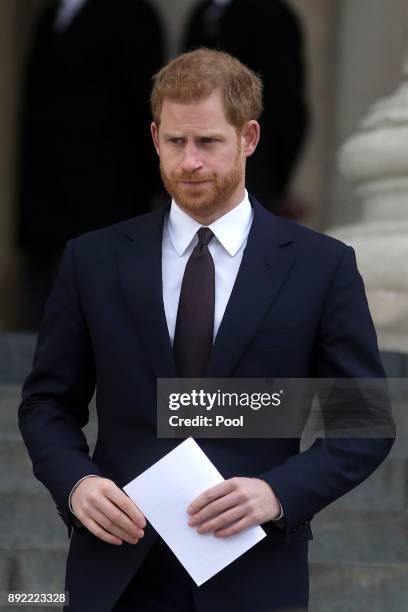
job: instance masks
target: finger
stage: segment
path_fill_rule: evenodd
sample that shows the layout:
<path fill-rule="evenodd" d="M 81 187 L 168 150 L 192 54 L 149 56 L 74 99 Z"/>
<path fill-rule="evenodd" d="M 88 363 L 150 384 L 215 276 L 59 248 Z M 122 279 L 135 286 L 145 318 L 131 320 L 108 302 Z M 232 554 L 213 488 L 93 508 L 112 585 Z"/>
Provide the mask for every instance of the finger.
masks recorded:
<path fill-rule="evenodd" d="M 94 509 L 90 518 L 106 531 L 129 543 L 130 544 L 137 544 L 144 534 L 142 530 L 137 529 L 138 532 L 137 535 L 131 534 L 123 529 L 116 523 L 103 513 L 98 510 L 99 509 Z"/>
<path fill-rule="evenodd" d="M 188 514 L 194 514 L 202 509 L 203 507 L 219 498 L 224 496 L 230 493 L 234 490 L 235 486 L 233 479 L 229 479 L 224 481 L 205 491 L 192 502 L 189 506 L 187 510 Z"/>
<path fill-rule="evenodd" d="M 124 492 L 119 489 L 118 491 L 121 495 L 121 507 L 125 513 L 129 516 L 132 521 L 138 525 L 142 529 L 146 527 L 146 519 L 141 511 L 133 501 Z"/>
<path fill-rule="evenodd" d="M 247 515 L 235 523 L 219 530 L 214 532 L 214 536 L 222 538 L 227 537 L 240 533 L 252 525 L 256 524 L 254 520 Z"/>
<path fill-rule="evenodd" d="M 116 536 L 108 532 L 92 519 L 88 518 L 84 523 L 85 527 L 94 535 L 100 539 L 110 544 L 117 545 L 122 545 L 122 540 Z"/>
<path fill-rule="evenodd" d="M 218 531 L 226 528 L 237 522 L 246 516 L 247 514 L 245 510 L 242 506 L 238 506 L 233 508 L 210 520 L 200 525 L 197 529 L 198 533 L 202 534 L 207 533 Z"/>
<path fill-rule="evenodd" d="M 235 506 L 239 505 L 240 498 L 239 495 L 234 492 L 216 500 L 203 508 L 198 512 L 189 518 L 188 523 L 191 527 L 207 521 L 212 518 L 217 516 L 229 509 Z"/>
<path fill-rule="evenodd" d="M 141 512 L 130 498 L 120 489 L 113 483 L 109 483 L 114 486 L 111 486 L 105 490 L 105 495 L 117 506 L 126 513 L 129 517 L 136 525 L 142 529 L 146 526 L 146 520 Z"/>
<path fill-rule="evenodd" d="M 140 538 L 143 531 L 140 527 L 136 526 L 134 522 L 117 506 L 108 499 L 109 498 L 101 497 L 95 502 L 94 508 L 104 515 L 108 521 L 117 526 L 123 533 L 127 534 L 127 537 L 136 538 L 134 537 Z"/>

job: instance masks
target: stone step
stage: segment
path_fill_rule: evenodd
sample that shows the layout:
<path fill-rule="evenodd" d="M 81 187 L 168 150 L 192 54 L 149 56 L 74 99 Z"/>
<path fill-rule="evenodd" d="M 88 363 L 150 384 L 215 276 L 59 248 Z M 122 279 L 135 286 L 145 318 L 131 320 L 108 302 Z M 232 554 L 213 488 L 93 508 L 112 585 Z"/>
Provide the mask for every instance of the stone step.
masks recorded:
<path fill-rule="evenodd" d="M 342 497 L 337 500 L 332 506 L 340 509 L 361 510 L 370 510 L 399 511 L 408 510 L 408 460 L 389 456 L 368 479 Z"/>
<path fill-rule="evenodd" d="M 312 562 L 310 564 L 310 612 L 406 612 L 408 599 L 408 565 L 402 564 L 328 563 Z M 2 590 L 23 590 L 29 592 L 62 592 L 64 587 L 65 565 L 67 552 L 66 547 L 50 551 L 31 549 L 23 549 L 15 551 L 0 550 L 0 586 Z M 43 608 L 33 607 L 37 612 Z M 0 607 L 6 611 L 11 608 Z"/>
<path fill-rule="evenodd" d="M 32 464 L 26 448 L 21 438 L 18 440 L 2 440 L 0 444 L 0 465 L 7 467 L 0 472 L 0 493 L 18 492 L 21 493 L 39 493 L 46 490 L 44 487 L 35 477 L 32 470 Z M 90 451 L 92 454 L 94 444 L 89 441 Z"/>
<path fill-rule="evenodd" d="M 18 431 L 17 412 L 20 401 L 21 392 L 21 388 L 13 385 L 0 384 L 0 432 L 1 440 L 8 439 L 14 439 Z"/>
<path fill-rule="evenodd" d="M 313 530 L 315 537 L 310 548 L 310 558 L 317 562 L 325 562 L 394 563 L 408 564 L 408 512 L 377 511 L 367 510 L 346 510 L 329 507 L 318 514 L 313 521 Z"/>
<path fill-rule="evenodd" d="M 18 440 L 2 440 L 0 447 L 0 465 L 7 467 L 0 472 L 0 493 L 22 492 L 29 493 L 38 492 L 44 488 L 34 476 L 32 470 L 32 464 L 27 451 L 21 438 Z"/>
<path fill-rule="evenodd" d="M 11 556 L 9 550 L 0 550 L 0 591 L 4 591 L 10 588 L 10 577 L 12 573 L 11 568 L 12 568 L 11 561 Z"/>
<path fill-rule="evenodd" d="M 12 551 L 0 549 L 0 589 L 9 591 L 14 590 L 35 593 L 62 593 L 64 590 L 67 547 L 53 550 L 21 549 Z M 0 606 L 0 610 L 8 611 L 13 610 L 30 610 L 37 612 L 53 610 L 62 610 L 62 605 L 57 607 L 33 606 L 16 607 Z"/>
<path fill-rule="evenodd" d="M 408 608 L 408 565 L 404 564 L 321 563 L 311 562 L 310 567 L 310 612 L 406 612 Z"/>
<path fill-rule="evenodd" d="M 32 366 L 32 360 L 36 343 L 36 334 L 21 332 L 0 332 L 0 384 L 6 383 L 8 384 L 13 383 L 17 385 L 22 383 L 28 374 Z"/>
<path fill-rule="evenodd" d="M 12 493 L 0 493 L 0 548 L 6 550 L 14 550 L 30 548 L 52 550 L 66 546 L 68 540 L 66 527 L 58 514 L 52 498 L 48 494 L 38 493 L 26 494 Z"/>
<path fill-rule="evenodd" d="M 21 440 L 21 434 L 18 427 L 18 409 L 21 399 L 21 387 L 14 385 L 3 385 L 0 385 L 0 441 L 9 440 Z M 90 412 L 89 422 L 84 430 L 88 439 L 92 441 L 96 440 L 97 431 L 97 427 L 95 403 L 94 397 L 89 406 L 89 414 Z"/>
<path fill-rule="evenodd" d="M 389 456 L 395 458 L 408 458 L 408 406 L 406 401 L 404 402 L 395 403 L 392 408 L 394 421 L 396 426 L 396 438 L 393 446 L 390 452 Z M 318 421 L 315 414 L 312 419 L 311 417 L 306 424 L 302 438 L 301 449 L 304 450 L 311 446 L 317 437 L 323 437 L 323 431 L 317 431 L 316 428 Z M 406 396 L 408 399 L 408 383 L 406 389 Z"/>
<path fill-rule="evenodd" d="M 382 362 L 388 378 L 408 378 L 408 354 L 405 354 L 385 351 L 381 353 Z"/>
<path fill-rule="evenodd" d="M 407 427 L 399 427 L 394 444 L 390 452 L 389 457 L 398 458 L 408 458 L 408 438 Z M 408 409 L 406 409 L 406 413 L 408 414 Z"/>

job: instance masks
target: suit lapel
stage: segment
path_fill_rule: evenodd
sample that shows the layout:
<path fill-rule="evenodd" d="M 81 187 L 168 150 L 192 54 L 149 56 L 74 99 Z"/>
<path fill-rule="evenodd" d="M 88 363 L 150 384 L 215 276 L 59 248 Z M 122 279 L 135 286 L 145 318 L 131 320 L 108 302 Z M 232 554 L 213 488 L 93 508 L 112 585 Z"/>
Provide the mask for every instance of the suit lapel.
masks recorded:
<path fill-rule="evenodd" d="M 141 217 L 126 231 L 118 257 L 118 266 L 122 289 L 125 300 L 137 324 L 139 333 L 145 349 L 149 356 L 154 370 L 157 377 L 176 377 L 177 375 L 164 309 L 162 287 L 162 246 L 163 224 L 168 207 L 164 207 L 157 212 Z"/>
<path fill-rule="evenodd" d="M 254 208 L 254 218 L 238 274 L 223 318 L 217 334 L 206 373 L 206 377 L 223 378 L 229 376 L 234 366 L 243 353 L 285 281 L 295 261 L 295 257 L 290 246 L 292 241 L 285 222 L 269 213 L 251 197 L 251 202 Z"/>

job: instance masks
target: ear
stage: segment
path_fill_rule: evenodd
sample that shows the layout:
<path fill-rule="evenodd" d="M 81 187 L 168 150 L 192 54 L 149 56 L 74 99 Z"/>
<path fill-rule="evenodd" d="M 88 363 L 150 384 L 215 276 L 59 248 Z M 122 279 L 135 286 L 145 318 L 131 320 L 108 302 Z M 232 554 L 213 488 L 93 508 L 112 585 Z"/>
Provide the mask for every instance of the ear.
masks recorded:
<path fill-rule="evenodd" d="M 251 156 L 254 152 L 256 148 L 260 138 L 260 127 L 259 123 L 255 120 L 249 120 L 244 126 L 241 134 L 242 142 L 242 149 L 245 156 L 247 157 Z"/>
<path fill-rule="evenodd" d="M 151 124 L 151 133 L 153 141 L 157 154 L 160 155 L 159 133 L 159 129 L 157 125 L 153 122 Z"/>

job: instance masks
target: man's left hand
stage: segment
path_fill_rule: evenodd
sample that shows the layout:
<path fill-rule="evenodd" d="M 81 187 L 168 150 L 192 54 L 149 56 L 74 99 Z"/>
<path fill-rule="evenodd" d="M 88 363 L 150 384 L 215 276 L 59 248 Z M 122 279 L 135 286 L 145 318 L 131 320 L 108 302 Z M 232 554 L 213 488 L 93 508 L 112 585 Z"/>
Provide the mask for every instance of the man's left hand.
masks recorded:
<path fill-rule="evenodd" d="M 253 525 L 258 525 L 264 522 L 275 519 L 279 516 L 281 509 L 279 501 L 272 489 L 265 481 L 255 478 L 235 477 L 224 481 L 205 491 L 191 503 L 187 510 L 190 515 L 188 524 L 193 527 L 197 527 L 197 531 L 201 534 L 213 532 L 216 537 L 227 537 L 240 532 Z"/>

